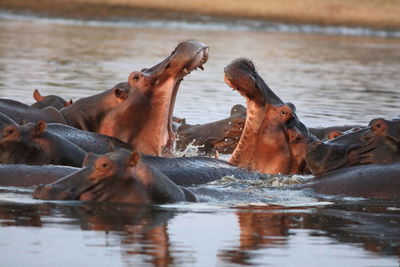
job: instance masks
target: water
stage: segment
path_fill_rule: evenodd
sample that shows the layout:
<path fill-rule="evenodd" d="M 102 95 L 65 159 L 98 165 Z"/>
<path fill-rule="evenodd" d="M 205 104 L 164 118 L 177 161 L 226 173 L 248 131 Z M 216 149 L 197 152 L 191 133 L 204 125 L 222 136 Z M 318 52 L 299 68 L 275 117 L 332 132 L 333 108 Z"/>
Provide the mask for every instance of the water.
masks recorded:
<path fill-rule="evenodd" d="M 72 266 L 230 266 L 339 266 L 398 266 L 400 253 L 400 203 L 314 195 L 310 192 L 298 192 L 280 189 L 281 185 L 308 177 L 275 177 L 274 181 L 240 182 L 227 178 L 211 185 L 202 186 L 193 189 L 209 202 L 143 206 L 99 203 L 65 202 L 44 202 L 31 199 L 31 189 L 0 188 L 0 266 Z M 323 35 L 262 31 L 228 24 L 210 29 L 206 27 L 178 27 L 182 24 L 153 24 L 94 22 L 59 20 L 55 23 L 48 19 L 8 16 L 0 15 L 0 96 L 32 104 L 31 94 L 36 87 L 44 94 L 58 94 L 68 99 L 76 99 L 103 91 L 126 79 L 130 72 L 154 65 L 170 53 L 179 41 L 192 38 L 200 40 L 210 46 L 210 57 L 204 71 L 193 72 L 181 85 L 174 115 L 187 118 L 188 123 L 204 123 L 226 117 L 234 103 L 245 103 L 242 97 L 228 88 L 223 81 L 223 67 L 235 58 L 246 57 L 254 61 L 260 74 L 281 99 L 296 104 L 300 119 L 309 126 L 322 126 L 359 123 L 365 124 L 374 117 L 392 118 L 399 115 L 398 105 L 400 94 L 400 39 L 352 36 Z"/>

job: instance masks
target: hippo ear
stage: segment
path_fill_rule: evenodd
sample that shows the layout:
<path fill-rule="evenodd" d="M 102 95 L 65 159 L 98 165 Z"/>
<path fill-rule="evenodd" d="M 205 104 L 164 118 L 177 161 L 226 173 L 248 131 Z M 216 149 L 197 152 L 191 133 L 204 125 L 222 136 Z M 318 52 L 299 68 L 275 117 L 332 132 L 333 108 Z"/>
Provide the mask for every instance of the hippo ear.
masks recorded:
<path fill-rule="evenodd" d="M 247 109 L 246 111 L 246 107 L 244 107 L 244 106 L 240 104 L 238 104 L 234 105 L 231 109 L 231 116 L 238 115 L 246 115 Z"/>
<path fill-rule="evenodd" d="M 47 125 L 46 126 L 46 122 L 42 120 L 41 120 L 37 122 L 35 126 L 34 135 L 37 136 L 41 135 L 45 130 Z"/>
<path fill-rule="evenodd" d="M 295 114 L 296 112 L 296 107 L 293 103 L 289 102 L 287 102 L 286 105 L 290 107 L 293 111 Z"/>
<path fill-rule="evenodd" d="M 44 98 L 40 93 L 38 90 L 39 89 L 35 89 L 33 93 L 33 98 L 37 101 L 42 101 Z"/>
<path fill-rule="evenodd" d="M 129 160 L 128 161 L 128 165 L 131 167 L 135 166 L 139 161 L 140 161 L 141 157 L 140 153 L 136 151 L 133 151 L 130 156 Z"/>
<path fill-rule="evenodd" d="M 73 100 L 71 98 L 70 100 L 65 102 L 64 104 L 64 108 L 65 107 L 69 106 L 73 104 Z"/>
<path fill-rule="evenodd" d="M 124 99 L 125 99 L 128 94 L 127 91 L 126 91 L 122 89 L 117 87 L 117 88 L 114 89 L 114 94 L 117 98 Z"/>

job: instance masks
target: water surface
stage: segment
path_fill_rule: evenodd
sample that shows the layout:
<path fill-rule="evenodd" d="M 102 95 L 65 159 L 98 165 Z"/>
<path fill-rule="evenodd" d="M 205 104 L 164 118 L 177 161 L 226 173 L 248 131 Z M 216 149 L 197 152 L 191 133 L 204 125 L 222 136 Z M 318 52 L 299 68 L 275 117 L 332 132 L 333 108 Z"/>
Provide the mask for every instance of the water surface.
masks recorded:
<path fill-rule="evenodd" d="M 400 251 L 400 203 L 313 195 L 309 192 L 295 192 L 274 187 L 268 182 L 240 182 L 227 179 L 214 184 L 194 188 L 207 202 L 194 204 L 180 203 L 172 205 L 150 206 L 72 202 L 44 202 L 31 199 L 31 189 L 0 188 L 0 226 L 1 266 L 69 266 L 73 264 L 79 266 L 291 266 L 398 266 Z M 245 103 L 242 97 L 228 88 L 223 81 L 223 68 L 238 56 L 252 59 L 261 75 L 282 100 L 295 103 L 300 119 L 309 126 L 322 126 L 359 123 L 365 124 L 374 117 L 392 118 L 399 115 L 400 63 L 400 39 L 254 31 L 226 26 L 209 31 L 204 28 L 184 29 L 171 26 L 121 25 L 117 23 L 76 23 L 38 19 L 3 16 L 0 20 L 0 96 L 32 104 L 31 94 L 36 87 L 44 94 L 57 94 L 74 99 L 95 94 L 126 80 L 130 72 L 154 65 L 168 55 L 180 41 L 195 38 L 210 46 L 210 57 L 204 71 L 193 72 L 181 85 L 176 104 L 175 115 L 187 118 L 188 123 L 204 123 L 226 117 L 234 103 Z M 308 177 L 283 177 L 283 183 Z"/>

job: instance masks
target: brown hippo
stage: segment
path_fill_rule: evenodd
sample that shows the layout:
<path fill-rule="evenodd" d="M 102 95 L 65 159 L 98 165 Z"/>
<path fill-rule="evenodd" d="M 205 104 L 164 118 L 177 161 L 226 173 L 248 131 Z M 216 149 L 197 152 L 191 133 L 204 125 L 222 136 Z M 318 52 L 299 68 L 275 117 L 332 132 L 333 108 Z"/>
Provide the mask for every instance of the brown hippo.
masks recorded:
<path fill-rule="evenodd" d="M 390 121 L 381 119 L 375 119 L 370 122 L 368 127 L 353 131 L 349 131 L 338 137 L 330 140 L 321 141 L 317 141 L 309 144 L 306 159 L 309 167 L 313 174 L 320 174 L 340 168 L 345 167 L 364 164 L 385 164 L 400 161 L 400 134 L 399 130 L 400 124 L 400 120 L 396 119 Z"/>
<path fill-rule="evenodd" d="M 5 164 L 14 164 L 18 163 L 33 164 L 54 164 L 74 166 L 81 166 L 85 151 L 76 146 L 72 143 L 58 135 L 45 131 L 46 127 L 46 123 L 43 120 L 36 123 L 27 123 L 21 126 L 13 124 L 6 125 L 1 129 L 0 142 L 0 163 Z"/>
<path fill-rule="evenodd" d="M 40 109 L 50 106 L 51 106 L 59 110 L 64 107 L 70 106 L 73 102 L 72 99 L 68 101 L 67 101 L 61 97 L 56 95 L 52 95 L 42 96 L 38 90 L 39 89 L 35 89 L 33 93 L 33 97 L 37 102 L 34 103 L 30 106 Z"/>
<path fill-rule="evenodd" d="M 255 70 L 253 63 L 249 60 L 245 59 L 238 59 L 229 64 L 225 69 L 225 80 L 227 84 L 246 98 L 247 106 L 247 113 L 245 125 L 241 138 L 229 161 L 233 165 L 252 170 L 258 171 L 262 173 L 275 174 L 279 173 L 286 174 L 307 172 L 305 157 L 307 145 L 313 138 L 306 127 L 301 123 L 295 114 L 294 105 L 290 104 L 286 104 L 277 96 L 273 92 Z"/>
<path fill-rule="evenodd" d="M 177 186 L 158 170 L 147 165 L 140 160 L 140 155 L 137 151 L 132 152 L 121 148 L 120 150 L 103 155 L 97 155 L 90 153 L 86 156 L 83 164 L 83 168 L 66 176 L 51 184 L 38 186 L 34 192 L 33 196 L 38 199 L 55 200 L 77 200 L 96 201 L 121 202 L 137 204 L 150 203 L 166 203 L 184 201 L 196 201 L 196 197 L 187 189 Z"/>
<path fill-rule="evenodd" d="M 74 104 L 61 110 L 68 124 L 74 127 L 115 137 L 136 147 L 139 151 L 151 155 L 160 155 L 164 147 L 171 148 L 174 138 L 172 131 L 172 113 L 178 88 L 181 81 L 189 72 L 197 68 L 201 68 L 208 58 L 208 47 L 197 41 L 191 40 L 180 43 L 168 57 L 156 65 L 148 69 L 144 69 L 140 72 L 131 73 L 127 82 L 118 84 L 113 88 L 98 95 L 77 100 Z"/>
<path fill-rule="evenodd" d="M 184 76 L 198 68 L 203 68 L 203 64 L 208 60 L 208 47 L 202 43 L 195 40 L 191 40 L 180 43 L 171 54 L 164 60 L 158 64 L 148 69 L 131 73 L 129 77 L 128 82 L 133 91 L 127 96 L 126 100 L 105 115 L 100 124 L 97 132 L 103 134 L 115 137 L 133 146 L 140 152 L 150 155 L 170 154 L 174 140 L 175 135 L 172 131 L 172 115 L 178 88 Z"/>
<path fill-rule="evenodd" d="M 302 189 L 309 188 L 320 194 L 335 195 L 342 195 L 356 197 L 380 199 L 400 199 L 400 163 L 398 162 L 388 164 L 378 164 L 355 166 L 344 168 L 319 176 L 308 183 L 292 187 L 296 189 Z"/>
<path fill-rule="evenodd" d="M 184 151 L 189 144 L 192 144 L 199 147 L 199 153 L 211 154 L 215 151 L 225 154 L 229 154 L 233 152 L 236 147 L 244 128 L 246 117 L 246 108 L 239 104 L 232 107 L 230 117 L 222 120 L 200 125 L 190 125 L 183 121 L 177 130 L 176 149 L 182 151 Z"/>

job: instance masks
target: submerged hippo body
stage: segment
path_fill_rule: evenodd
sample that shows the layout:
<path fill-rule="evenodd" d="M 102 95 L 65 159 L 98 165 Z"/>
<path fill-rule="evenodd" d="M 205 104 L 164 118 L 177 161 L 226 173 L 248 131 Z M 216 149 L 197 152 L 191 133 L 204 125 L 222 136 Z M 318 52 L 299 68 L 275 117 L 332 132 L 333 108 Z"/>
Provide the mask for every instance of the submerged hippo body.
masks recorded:
<path fill-rule="evenodd" d="M 245 170 L 232 165 L 224 161 L 201 156 L 177 158 L 171 158 L 147 156 L 143 156 L 143 162 L 151 166 L 158 168 L 161 172 L 167 176 L 175 183 L 182 186 L 187 186 L 203 184 L 220 179 L 226 176 L 232 176 L 237 179 L 246 180 L 254 180 L 264 176 L 261 174 Z"/>
<path fill-rule="evenodd" d="M 311 133 L 319 139 L 322 140 L 327 138 L 332 140 L 334 136 L 335 137 L 342 135 L 342 133 L 348 131 L 352 129 L 358 129 L 363 128 L 366 126 L 356 125 L 344 125 L 342 126 L 334 126 L 324 127 L 308 128 L 310 132 Z"/>
<path fill-rule="evenodd" d="M 317 177 L 311 182 L 294 187 L 297 189 L 302 189 L 309 188 L 320 194 L 335 195 L 342 195 L 356 197 L 380 199 L 400 199 L 400 163 L 385 164 L 379 164 L 356 166 L 340 169 Z"/>
<path fill-rule="evenodd" d="M 104 154 L 119 149 L 119 148 L 132 149 L 130 145 L 115 138 L 108 136 L 92 132 L 82 130 L 62 124 L 51 123 L 47 125 L 46 131 L 47 131 L 60 136 L 66 139 L 74 144 L 86 152 L 92 152 L 98 154 Z"/>
<path fill-rule="evenodd" d="M 117 151 L 99 156 L 91 153 L 86 156 L 82 169 L 72 173 L 51 184 L 37 187 L 34 193 L 34 198 L 50 200 L 83 200 L 98 201 L 121 202 L 137 204 L 148 203 L 165 203 L 183 201 L 196 201 L 195 196 L 188 190 L 180 187 L 175 184 L 155 168 L 149 166 L 140 160 L 140 154 L 122 149 Z"/>
<path fill-rule="evenodd" d="M 6 99 L 0 99 L 0 112 L 4 114 L 13 120 L 18 123 L 29 122 L 36 122 L 42 120 L 48 122 L 61 123 L 65 124 L 66 122 L 63 115 L 54 107 L 46 107 L 42 109 L 35 108 L 14 100 Z"/>
<path fill-rule="evenodd" d="M 39 91 L 35 89 L 33 94 L 33 98 L 37 101 L 30 106 L 33 107 L 40 109 L 47 108 L 45 107 L 51 106 L 59 110 L 72 104 L 73 102 L 72 100 L 68 101 L 67 101 L 61 97 L 56 95 L 52 95 L 42 96 Z"/>
<path fill-rule="evenodd" d="M 79 169 L 75 167 L 52 165 L 41 165 L 11 164 L 0 164 L 0 186 L 31 187 L 40 184 L 44 184 L 51 183 Z"/>
<path fill-rule="evenodd" d="M 233 152 L 236 147 L 244 128 L 246 117 L 246 108 L 241 105 L 236 105 L 232 107 L 230 117 L 225 119 L 205 124 L 195 125 L 186 124 L 185 122 L 180 125 L 177 131 L 176 150 L 184 151 L 189 144 L 192 144 L 199 147 L 199 153 L 211 154 L 215 151 L 225 154 L 229 154 Z"/>

